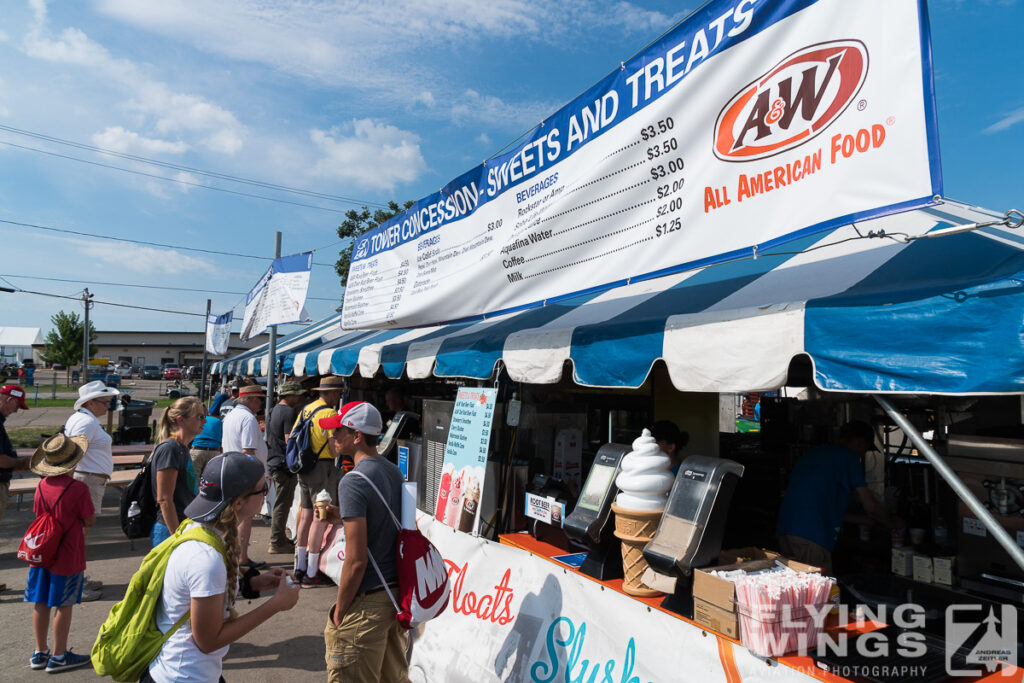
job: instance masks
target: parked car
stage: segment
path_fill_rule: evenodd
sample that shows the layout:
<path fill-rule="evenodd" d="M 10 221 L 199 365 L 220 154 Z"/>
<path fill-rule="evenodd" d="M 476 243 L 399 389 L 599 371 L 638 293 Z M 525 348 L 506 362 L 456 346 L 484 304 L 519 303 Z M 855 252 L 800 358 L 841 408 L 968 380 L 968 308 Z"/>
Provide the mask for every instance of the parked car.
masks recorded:
<path fill-rule="evenodd" d="M 132 377 L 132 366 L 129 364 L 119 364 L 116 368 L 116 373 L 123 379 L 127 379 Z"/>
<path fill-rule="evenodd" d="M 161 379 L 162 375 L 162 371 L 160 365 L 148 364 L 142 367 L 141 375 L 142 379 Z"/>
<path fill-rule="evenodd" d="M 182 379 L 182 371 L 179 365 L 174 363 L 169 363 L 164 366 L 163 377 L 165 380 Z"/>

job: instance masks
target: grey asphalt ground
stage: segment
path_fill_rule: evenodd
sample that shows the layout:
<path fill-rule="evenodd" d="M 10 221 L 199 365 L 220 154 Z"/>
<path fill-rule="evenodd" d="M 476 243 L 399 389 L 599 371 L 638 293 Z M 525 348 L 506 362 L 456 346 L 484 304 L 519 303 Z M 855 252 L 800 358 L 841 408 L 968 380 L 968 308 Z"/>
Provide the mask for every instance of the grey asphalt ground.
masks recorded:
<path fill-rule="evenodd" d="M 249 683 L 326 680 L 323 633 L 327 612 L 335 597 L 335 587 L 303 589 L 298 603 L 292 610 L 278 614 L 232 646 L 224 662 L 224 678 L 228 681 L 245 681 Z M 147 540 L 136 540 L 132 549 L 120 529 L 117 512 L 119 493 L 117 489 L 107 489 L 103 509 L 87 539 L 87 574 L 105 583 L 101 600 L 75 606 L 68 645 L 78 652 L 88 654 L 100 626 L 115 603 L 123 597 L 127 585 L 149 546 Z M 23 592 L 28 574 L 28 565 L 16 559 L 15 553 L 25 530 L 33 519 L 31 499 L 26 496 L 18 509 L 16 499 L 12 499 L 0 524 L 0 582 L 7 584 L 7 590 L 0 592 L 0 621 L 4 635 L 0 640 L 0 681 L 37 681 L 50 678 L 45 672 L 29 670 L 28 663 L 34 644 L 32 628 L 33 605 L 23 602 Z M 7 419 L 7 426 L 60 426 L 71 412 L 72 408 L 49 408 L 18 412 Z M 253 527 L 250 556 L 290 570 L 292 563 L 291 556 L 268 555 L 269 526 L 257 520 Z M 59 674 L 59 681 L 101 680 L 90 667 Z M 257 601 L 238 600 L 239 613 L 252 609 Z"/>

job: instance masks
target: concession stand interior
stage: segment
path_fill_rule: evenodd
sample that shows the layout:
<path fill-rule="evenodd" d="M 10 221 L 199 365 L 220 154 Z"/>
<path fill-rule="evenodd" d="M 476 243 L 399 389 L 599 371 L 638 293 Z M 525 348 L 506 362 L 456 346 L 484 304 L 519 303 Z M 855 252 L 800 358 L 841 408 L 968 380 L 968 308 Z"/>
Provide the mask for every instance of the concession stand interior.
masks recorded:
<path fill-rule="evenodd" d="M 412 660 L 425 680 L 544 680 L 588 674 L 599 662 L 619 680 L 651 680 L 683 662 L 714 680 L 765 676 L 827 680 L 933 680 L 1020 677 L 1020 669 L 995 670 L 971 656 L 979 641 L 997 635 L 1010 664 L 1019 664 L 1024 626 L 1024 365 L 1024 250 L 1019 218 L 950 202 L 841 227 L 745 258 L 472 322 L 408 329 L 342 331 L 339 314 L 279 340 L 274 359 L 263 346 L 213 365 L 220 377 L 271 374 L 314 386 L 319 375 L 348 377 L 347 400 L 371 400 L 392 420 L 379 449 L 417 483 L 421 527 L 446 557 L 455 588 L 448 611 L 419 633 Z M 890 529 L 869 521 L 854 498 L 835 546 L 824 633 L 847 642 L 843 648 L 801 650 L 795 641 L 767 648 L 751 639 L 766 619 L 752 614 L 723 576 L 785 565 L 798 574 L 820 571 L 779 555 L 775 533 L 778 513 L 794 463 L 807 449 L 835 442 L 840 427 L 852 419 L 870 423 L 877 446 L 862 461 L 867 484 L 895 522 Z M 616 529 L 611 506 L 617 492 L 615 476 L 644 429 L 668 419 L 689 435 L 654 539 Z M 439 496 L 449 496 L 443 464 L 462 388 L 492 391 L 494 405 L 475 525 L 447 524 L 436 514 Z M 478 626 L 482 653 L 447 652 L 438 631 L 460 632 L 460 619 Z M 643 590 L 625 591 L 633 566 L 622 566 L 628 544 L 644 559 Z M 736 429 L 744 395 L 759 401 L 757 432 Z M 975 630 L 949 627 L 959 604 L 983 612 Z M 507 618 L 481 607 L 484 589 L 508 603 Z M 509 563 L 504 578 L 482 578 L 472 593 L 474 573 Z M 593 648 L 585 639 L 620 654 L 581 657 Z M 914 619 L 893 617 L 907 603 Z M 673 641 L 683 654 L 658 652 Z"/>

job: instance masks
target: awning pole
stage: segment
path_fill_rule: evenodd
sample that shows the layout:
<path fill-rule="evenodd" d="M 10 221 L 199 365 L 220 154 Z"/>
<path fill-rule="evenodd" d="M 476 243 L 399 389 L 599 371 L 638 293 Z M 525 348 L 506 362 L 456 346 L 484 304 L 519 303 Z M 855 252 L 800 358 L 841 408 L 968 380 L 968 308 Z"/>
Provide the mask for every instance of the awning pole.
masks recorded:
<path fill-rule="evenodd" d="M 1007 532 L 970 490 L 913 425 L 882 396 L 874 394 L 874 398 L 905 434 L 909 436 L 921 454 L 930 462 L 941 477 L 947 482 L 957 495 L 969 508 L 1020 568 L 1024 570 L 1024 549 L 1017 545 Z"/>

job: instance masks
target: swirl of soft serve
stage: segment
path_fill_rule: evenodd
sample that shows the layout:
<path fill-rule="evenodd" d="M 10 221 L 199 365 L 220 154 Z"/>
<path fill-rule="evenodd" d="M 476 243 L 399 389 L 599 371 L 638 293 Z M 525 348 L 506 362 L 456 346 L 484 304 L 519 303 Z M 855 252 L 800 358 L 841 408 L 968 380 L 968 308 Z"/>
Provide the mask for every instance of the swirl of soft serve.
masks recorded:
<path fill-rule="evenodd" d="M 671 461 L 660 449 L 656 441 L 648 429 L 644 429 L 641 436 L 632 443 L 632 451 L 623 458 L 620 472 L 616 479 L 616 484 L 619 489 L 615 502 L 619 507 L 632 510 L 655 511 L 664 510 L 667 502 L 667 495 L 673 484 L 675 478 L 671 471 Z"/>

